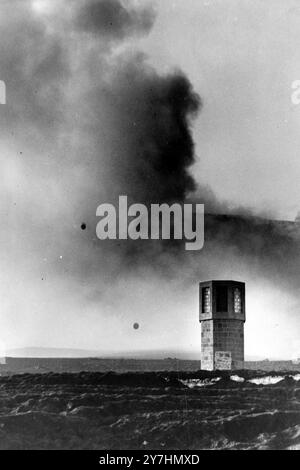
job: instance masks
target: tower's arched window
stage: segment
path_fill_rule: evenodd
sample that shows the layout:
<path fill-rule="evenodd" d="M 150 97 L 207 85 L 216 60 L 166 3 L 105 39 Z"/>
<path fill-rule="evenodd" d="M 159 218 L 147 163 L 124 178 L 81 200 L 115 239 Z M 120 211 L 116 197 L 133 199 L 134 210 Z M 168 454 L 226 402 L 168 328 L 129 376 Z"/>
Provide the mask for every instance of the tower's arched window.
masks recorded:
<path fill-rule="evenodd" d="M 211 310 L 211 294 L 210 287 L 205 287 L 203 288 L 202 289 L 202 313 L 209 313 Z"/>
<path fill-rule="evenodd" d="M 241 289 L 236 287 L 235 289 L 234 287 L 234 312 L 237 313 L 241 313 L 242 311 L 242 302 Z"/>

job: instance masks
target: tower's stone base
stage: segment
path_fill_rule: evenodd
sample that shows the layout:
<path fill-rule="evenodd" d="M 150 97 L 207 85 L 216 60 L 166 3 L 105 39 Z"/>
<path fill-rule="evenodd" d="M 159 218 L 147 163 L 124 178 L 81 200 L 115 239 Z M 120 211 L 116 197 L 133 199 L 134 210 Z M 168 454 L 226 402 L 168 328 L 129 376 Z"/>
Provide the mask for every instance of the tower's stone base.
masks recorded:
<path fill-rule="evenodd" d="M 201 339 L 202 343 L 201 348 L 201 368 L 205 370 L 231 370 L 242 369 L 244 366 L 244 322 L 236 319 L 216 319 L 212 320 L 207 320 L 202 322 L 202 326 Z"/>

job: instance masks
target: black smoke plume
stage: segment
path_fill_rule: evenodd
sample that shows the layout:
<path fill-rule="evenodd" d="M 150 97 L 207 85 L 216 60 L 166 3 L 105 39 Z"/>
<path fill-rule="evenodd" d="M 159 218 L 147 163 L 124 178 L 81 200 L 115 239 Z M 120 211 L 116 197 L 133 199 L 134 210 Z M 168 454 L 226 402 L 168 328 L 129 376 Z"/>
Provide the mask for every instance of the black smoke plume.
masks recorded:
<path fill-rule="evenodd" d="M 156 274 L 177 276 L 190 283 L 208 277 L 266 276 L 277 282 L 280 269 L 285 283 L 294 287 L 300 278 L 298 238 L 290 235 L 286 228 L 260 221 L 239 207 L 240 217 L 213 217 L 207 220 L 205 248 L 197 254 L 187 253 L 179 244 L 163 244 L 156 241 L 147 243 L 103 243 L 96 239 L 96 207 L 103 202 L 116 202 L 120 194 L 127 194 L 131 202 L 144 203 L 186 201 L 205 203 L 208 211 L 231 212 L 216 200 L 210 191 L 195 182 L 191 172 L 195 157 L 191 125 L 201 107 L 201 101 L 185 74 L 176 70 L 163 76 L 148 64 L 147 57 L 133 49 L 132 38 L 149 33 L 155 16 L 151 7 L 136 8 L 129 2 L 100 0 L 59 2 L 46 14 L 38 14 L 32 7 L 31 1 L 15 3 L 15 10 L 7 2 L 1 22 L 4 40 L 0 44 L 0 70 L 8 86 L 9 105 L 0 117 L 3 139 L 14 137 L 13 157 L 4 159 L 2 174 L 17 174 L 1 185 L 3 200 L 9 201 L 6 213 L 11 213 L 7 231 L 15 234 L 13 241 L 3 234 L 3 246 L 13 249 L 17 260 L 20 256 L 20 239 L 32 257 L 51 259 L 52 251 L 66 253 L 67 263 L 63 268 L 54 264 L 52 268 L 59 276 L 90 280 L 98 284 L 100 277 L 110 278 L 138 268 L 154 270 Z M 80 230 L 83 223 L 87 230 Z"/>
<path fill-rule="evenodd" d="M 110 128 L 113 129 L 113 137 L 110 143 L 108 159 L 106 165 L 112 172 L 110 176 L 118 188 L 117 194 L 126 194 L 134 201 L 144 203 L 184 201 L 187 195 L 195 189 L 196 184 L 188 169 L 195 162 L 194 147 L 191 131 L 191 123 L 200 107 L 200 100 L 198 96 L 193 90 L 189 80 L 179 71 L 165 76 L 161 76 L 145 63 L 144 58 L 136 57 L 135 62 L 127 61 L 117 69 L 109 88 L 105 90 L 106 106 L 110 110 L 111 120 Z M 92 102 L 96 104 L 103 93 L 103 89 L 92 94 Z M 98 140 L 99 153 L 102 147 L 102 141 Z"/>

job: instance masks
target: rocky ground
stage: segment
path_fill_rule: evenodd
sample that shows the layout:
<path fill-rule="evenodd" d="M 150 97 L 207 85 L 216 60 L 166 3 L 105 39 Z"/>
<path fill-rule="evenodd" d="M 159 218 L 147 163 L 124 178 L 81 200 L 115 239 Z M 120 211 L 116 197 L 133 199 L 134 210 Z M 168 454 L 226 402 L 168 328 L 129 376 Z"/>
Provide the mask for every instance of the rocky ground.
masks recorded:
<path fill-rule="evenodd" d="M 83 372 L 74 374 L 67 373 L 23 374 L 0 377 L 0 449 L 187 449 L 300 449 L 300 373 L 272 374 L 264 372 L 244 371 L 231 376 L 227 373 L 212 373 L 201 371 L 196 373 L 165 372 L 155 373 L 128 373 L 124 374 Z"/>

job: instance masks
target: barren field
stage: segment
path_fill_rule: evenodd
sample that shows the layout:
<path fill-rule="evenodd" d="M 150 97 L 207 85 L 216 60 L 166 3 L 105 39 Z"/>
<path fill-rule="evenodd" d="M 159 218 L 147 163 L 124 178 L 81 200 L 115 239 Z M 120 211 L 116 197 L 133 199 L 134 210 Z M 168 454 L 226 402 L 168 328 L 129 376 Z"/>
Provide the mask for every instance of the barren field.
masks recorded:
<path fill-rule="evenodd" d="M 67 373 L 24 374 L 0 377 L 0 449 L 205 449 L 300 449 L 300 374 L 293 373 L 281 375 L 263 372 L 243 371 L 234 376 L 224 373 L 190 372 L 130 373 L 122 374 L 85 372 L 73 374 Z"/>

